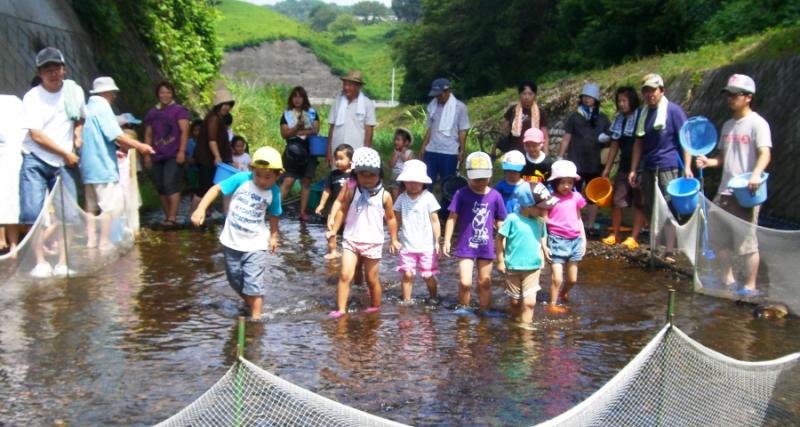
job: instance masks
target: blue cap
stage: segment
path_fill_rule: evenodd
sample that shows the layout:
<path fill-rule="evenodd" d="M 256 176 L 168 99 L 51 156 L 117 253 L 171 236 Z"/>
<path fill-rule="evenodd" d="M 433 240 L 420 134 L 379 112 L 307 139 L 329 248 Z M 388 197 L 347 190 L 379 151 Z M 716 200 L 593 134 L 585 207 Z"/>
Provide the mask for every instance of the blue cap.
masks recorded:
<path fill-rule="evenodd" d="M 450 89 L 451 87 L 450 81 L 446 78 L 436 78 L 432 83 L 430 91 L 428 95 L 430 97 L 434 97 L 438 96 L 445 91 Z"/>
<path fill-rule="evenodd" d="M 120 125 L 132 124 L 133 125 L 138 125 L 142 123 L 142 121 L 138 119 L 131 113 L 123 113 L 118 116 L 118 121 Z"/>

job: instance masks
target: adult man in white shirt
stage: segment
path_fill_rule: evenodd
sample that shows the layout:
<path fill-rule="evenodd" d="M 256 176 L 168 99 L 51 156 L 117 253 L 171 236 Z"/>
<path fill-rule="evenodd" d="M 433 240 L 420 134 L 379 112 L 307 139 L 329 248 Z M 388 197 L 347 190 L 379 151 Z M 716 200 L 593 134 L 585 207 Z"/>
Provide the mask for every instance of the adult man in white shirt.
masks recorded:
<path fill-rule="evenodd" d="M 353 149 L 372 146 L 373 132 L 376 125 L 375 108 L 374 102 L 364 95 L 361 90 L 363 86 L 363 77 L 361 73 L 356 71 L 351 71 L 341 78 L 343 86 L 342 94 L 335 100 L 330 112 L 328 119 L 329 126 L 326 156 L 328 164 L 332 164 L 332 150 L 342 144 L 349 144 Z"/>

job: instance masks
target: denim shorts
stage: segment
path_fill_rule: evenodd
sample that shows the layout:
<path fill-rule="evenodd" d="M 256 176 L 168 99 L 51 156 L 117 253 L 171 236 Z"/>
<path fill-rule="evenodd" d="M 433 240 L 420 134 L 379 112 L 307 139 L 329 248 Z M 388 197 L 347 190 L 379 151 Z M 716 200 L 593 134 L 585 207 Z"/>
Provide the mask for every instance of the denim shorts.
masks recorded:
<path fill-rule="evenodd" d="M 548 245 L 550 249 L 552 261 L 553 264 L 563 264 L 569 262 L 577 262 L 582 260 L 581 247 L 582 249 L 583 240 L 580 236 L 573 239 L 569 239 L 552 234 L 548 235 Z"/>
<path fill-rule="evenodd" d="M 176 193 L 180 193 L 180 187 L 183 169 L 182 165 L 178 165 L 175 158 L 170 158 L 159 161 L 153 162 L 152 174 L 154 182 L 160 196 L 168 196 Z"/>
<path fill-rule="evenodd" d="M 267 261 L 267 250 L 247 252 L 240 251 L 223 246 L 226 276 L 231 287 L 240 295 L 255 296 L 263 296 L 265 290 L 263 282 Z"/>
<path fill-rule="evenodd" d="M 65 193 L 71 197 L 74 203 L 77 199 L 77 168 L 55 167 L 43 161 L 33 154 L 23 154 L 23 159 L 20 171 L 19 193 L 20 197 L 20 224 L 34 224 L 43 207 L 48 189 L 52 189 L 57 177 L 61 177 Z M 55 213 L 67 223 L 73 223 L 77 220 L 78 210 L 69 206 L 73 205 L 68 203 L 67 208 L 62 210 L 60 203 L 54 203 Z"/>

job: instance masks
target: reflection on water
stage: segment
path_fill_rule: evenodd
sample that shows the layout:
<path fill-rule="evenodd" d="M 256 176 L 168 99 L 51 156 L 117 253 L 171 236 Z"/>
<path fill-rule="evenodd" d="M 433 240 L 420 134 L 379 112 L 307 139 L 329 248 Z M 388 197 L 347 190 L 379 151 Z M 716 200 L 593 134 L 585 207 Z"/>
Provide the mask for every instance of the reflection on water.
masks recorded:
<path fill-rule="evenodd" d="M 502 318 L 458 317 L 448 307 L 455 303 L 457 282 L 455 260 L 444 259 L 440 284 L 443 306 L 399 305 L 400 287 L 395 261 L 388 257 L 381 266 L 386 301 L 379 315 L 357 312 L 332 321 L 326 315 L 333 305 L 338 264 L 324 262 L 326 247 L 322 227 L 283 221 L 283 243 L 278 255 L 269 258 L 265 323 L 248 325 L 246 358 L 299 385 L 362 410 L 405 423 L 420 425 L 529 425 L 561 413 L 599 388 L 632 358 L 657 331 L 665 318 L 666 285 L 679 287 L 675 323 L 700 342 L 735 358 L 760 361 L 800 350 L 798 322 L 753 320 L 748 307 L 691 293 L 687 282 L 677 282 L 665 272 L 646 272 L 634 266 L 597 259 L 584 260 L 569 314 L 550 315 L 538 304 L 535 331 L 520 330 Z M 208 389 L 234 361 L 236 317 L 243 313 L 243 305 L 226 283 L 220 249 L 213 230 L 206 231 L 149 232 L 134 249 L 111 266 L 88 278 L 57 281 L 5 283 L 0 298 L 0 424 L 47 425 L 60 418 L 72 425 L 148 425 L 169 417 Z M 496 308 L 505 309 L 506 302 L 497 279 L 493 294 Z M 366 291 L 354 289 L 355 307 L 364 307 Z M 427 291 L 419 278 L 414 293 L 423 299 Z M 548 284 L 549 271 L 541 279 Z"/>

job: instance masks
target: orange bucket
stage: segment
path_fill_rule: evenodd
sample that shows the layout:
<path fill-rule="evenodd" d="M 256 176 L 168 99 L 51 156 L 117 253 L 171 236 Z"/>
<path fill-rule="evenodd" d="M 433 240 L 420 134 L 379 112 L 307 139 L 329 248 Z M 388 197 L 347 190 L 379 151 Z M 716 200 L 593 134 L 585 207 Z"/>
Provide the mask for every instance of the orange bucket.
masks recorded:
<path fill-rule="evenodd" d="M 610 206 L 612 201 L 613 187 L 612 183 L 609 179 L 602 177 L 597 177 L 588 182 L 585 188 L 585 196 L 600 207 L 606 207 Z"/>

